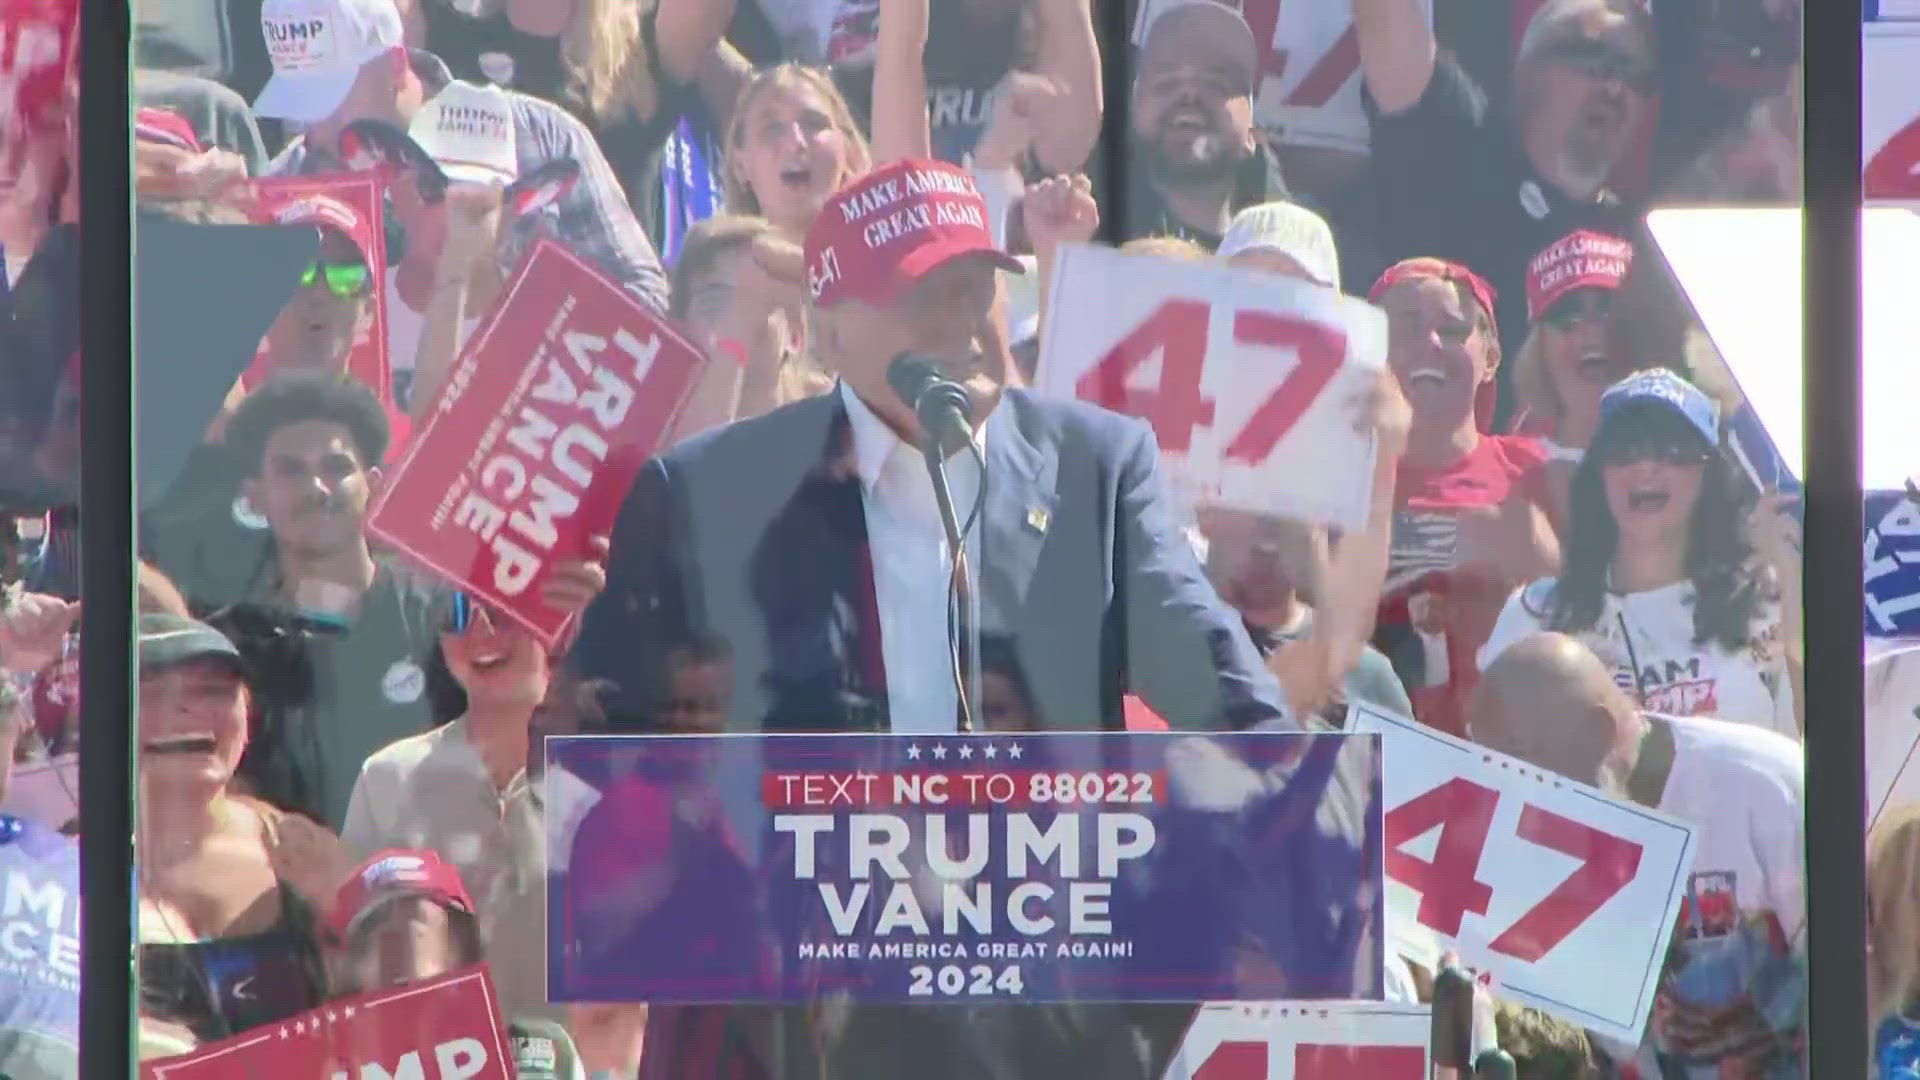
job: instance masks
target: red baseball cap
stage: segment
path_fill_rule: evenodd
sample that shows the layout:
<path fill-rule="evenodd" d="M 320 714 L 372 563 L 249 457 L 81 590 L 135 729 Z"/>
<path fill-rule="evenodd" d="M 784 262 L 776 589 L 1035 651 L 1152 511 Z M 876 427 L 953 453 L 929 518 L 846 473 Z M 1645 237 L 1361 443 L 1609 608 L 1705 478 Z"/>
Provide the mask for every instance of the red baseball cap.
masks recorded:
<path fill-rule="evenodd" d="M 396 897 L 409 895 L 429 898 L 449 908 L 473 914 L 475 907 L 457 870 L 430 850 L 389 849 L 377 853 L 364 862 L 337 892 L 328 920 L 335 934 L 344 938 L 383 902 Z"/>
<path fill-rule="evenodd" d="M 1536 320 L 1568 293 L 1580 288 L 1595 287 L 1614 290 L 1620 287 L 1630 269 L 1633 257 L 1633 247 L 1630 241 L 1590 230 L 1577 230 L 1542 250 L 1529 262 L 1527 284 L 1529 321 Z"/>
<path fill-rule="evenodd" d="M 1466 287 L 1484 313 L 1495 343 L 1499 338 L 1496 302 L 1498 293 L 1485 279 L 1464 264 L 1432 257 L 1416 257 L 1403 260 L 1389 267 L 1369 290 L 1368 301 L 1377 304 L 1388 290 L 1401 282 L 1423 278 L 1435 278 Z M 1491 379 L 1482 385 L 1476 395 L 1474 412 L 1477 427 L 1484 432 L 1490 430 L 1497 407 L 1497 383 Z"/>
<path fill-rule="evenodd" d="M 1019 273 L 1024 267 L 995 243 L 988 219 L 988 209 L 971 176 L 963 169 L 938 161 L 902 160 L 873 171 L 837 191 L 820 211 L 806 236 L 805 253 L 809 291 L 816 305 L 829 306 L 849 297 L 879 303 L 891 299 L 901 286 L 910 284 L 951 259 L 972 254 L 988 255 L 998 268 Z"/>

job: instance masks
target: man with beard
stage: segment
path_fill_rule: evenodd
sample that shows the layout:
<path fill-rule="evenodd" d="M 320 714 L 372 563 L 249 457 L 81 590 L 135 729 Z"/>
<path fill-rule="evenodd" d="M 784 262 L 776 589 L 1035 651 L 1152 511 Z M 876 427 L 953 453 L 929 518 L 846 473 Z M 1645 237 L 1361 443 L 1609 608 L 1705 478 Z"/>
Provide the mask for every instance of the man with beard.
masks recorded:
<path fill-rule="evenodd" d="M 1637 0 L 1548 0 L 1528 23 L 1515 64 L 1510 118 L 1490 110 L 1484 92 L 1451 56 L 1443 56 L 1419 0 L 1353 0 L 1367 97 L 1374 119 L 1371 176 L 1377 201 L 1372 228 L 1386 260 L 1432 255 L 1470 265 L 1490 279 L 1501 299 L 1497 320 L 1511 335 L 1502 342 L 1509 355 L 1517 353 L 1526 323 L 1526 265 L 1536 252 L 1580 227 L 1642 242 L 1637 213 L 1607 188 L 1609 178 L 1632 144 L 1637 127 L 1646 116 L 1654 83 L 1653 45 L 1648 17 Z M 1495 431 L 1511 409 L 1510 377 L 1502 373 Z"/>
<path fill-rule="evenodd" d="M 1133 180 L 1126 204 L 1128 238 L 1171 235 L 1215 251 L 1234 214 L 1241 208 L 1287 196 L 1279 169 L 1253 124 L 1251 96 L 1256 76 L 1258 51 L 1252 31 L 1237 11 L 1212 0 L 1152 0 L 1156 5 L 1139 53 L 1132 105 Z"/>

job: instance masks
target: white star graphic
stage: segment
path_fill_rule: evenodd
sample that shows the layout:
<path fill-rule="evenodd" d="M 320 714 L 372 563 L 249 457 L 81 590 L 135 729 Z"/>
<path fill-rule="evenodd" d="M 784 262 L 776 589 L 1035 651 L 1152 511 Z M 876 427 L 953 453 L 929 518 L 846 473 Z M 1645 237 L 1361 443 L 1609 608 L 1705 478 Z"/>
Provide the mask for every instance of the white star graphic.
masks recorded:
<path fill-rule="evenodd" d="M 306 1029 L 305 1026 L 304 1021 L 297 1020 L 293 1026 L 293 1030 L 296 1035 L 304 1034 Z"/>
<path fill-rule="evenodd" d="M 349 1019 L 351 1019 L 355 1016 L 357 1011 L 355 1007 L 348 1006 L 344 1011 L 344 1016 Z"/>
<path fill-rule="evenodd" d="M 963 760 L 970 759 L 973 753 L 971 745 L 963 744 L 959 749 L 959 755 Z"/>
<path fill-rule="evenodd" d="M 982 753 L 985 758 L 991 760 L 997 756 L 998 750 L 994 745 L 989 743 L 983 748 Z"/>
<path fill-rule="evenodd" d="M 337 1022 L 339 1018 L 338 1013 L 329 1009 L 326 1015 L 329 1022 Z"/>
<path fill-rule="evenodd" d="M 1006 752 L 1009 758 L 1017 760 L 1022 757 L 1022 749 L 1019 744 L 1015 743 L 1009 745 Z"/>
<path fill-rule="evenodd" d="M 289 1038 L 289 1029 L 283 1024 L 278 1031 L 278 1037 L 283 1040 Z"/>
<path fill-rule="evenodd" d="M 918 760 L 921 755 L 920 747 L 916 744 L 910 744 L 905 754 L 909 760 Z"/>
<path fill-rule="evenodd" d="M 935 744 L 931 752 L 936 760 L 943 760 L 946 756 L 946 750 L 943 744 Z"/>

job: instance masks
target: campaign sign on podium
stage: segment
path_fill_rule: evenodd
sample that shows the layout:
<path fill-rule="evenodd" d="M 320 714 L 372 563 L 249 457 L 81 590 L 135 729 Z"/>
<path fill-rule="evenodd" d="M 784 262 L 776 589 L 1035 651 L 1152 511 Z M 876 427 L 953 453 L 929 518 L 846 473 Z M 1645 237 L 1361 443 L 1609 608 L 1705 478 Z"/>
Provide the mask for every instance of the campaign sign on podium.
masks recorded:
<path fill-rule="evenodd" d="M 548 740 L 548 791 L 573 790 L 568 811 L 549 814 L 549 850 L 563 854 L 549 880 L 549 997 L 555 1001 L 802 1003 L 841 992 L 862 1003 L 1093 1002 L 1380 998 L 1382 977 L 1372 944 L 1381 940 L 1379 739 L 1350 734 L 1115 732 L 922 736 L 858 734 L 567 737 Z"/>
<path fill-rule="evenodd" d="M 1549 1012 L 1609 1037 L 1637 1044 L 1649 1015 L 1693 862 L 1694 833 L 1688 824 L 1399 717 L 1356 704 L 1349 711 L 1348 731 L 1380 734 L 1387 757 L 1384 842 L 1389 936 L 1404 954 L 1432 969 L 1444 948 L 1456 948 L 1465 964 L 1496 979 L 1503 997 Z"/>
<path fill-rule="evenodd" d="M 1363 301 L 1292 278 L 1206 263 L 1179 262 L 1084 245 L 1065 245 L 1055 267 L 1038 368 L 1038 389 L 1049 396 L 1085 400 L 1150 422 L 1172 485 L 1187 500 L 1353 528 L 1364 527 L 1369 504 L 1374 453 L 1371 438 L 1358 430 L 1361 405 L 1385 363 L 1387 334 L 1384 312 Z"/>
<path fill-rule="evenodd" d="M 1432 1011 L 1425 1005 L 1375 1002 L 1286 1003 L 1211 1003 L 1200 1008 L 1163 1080 L 1428 1080 Z"/>

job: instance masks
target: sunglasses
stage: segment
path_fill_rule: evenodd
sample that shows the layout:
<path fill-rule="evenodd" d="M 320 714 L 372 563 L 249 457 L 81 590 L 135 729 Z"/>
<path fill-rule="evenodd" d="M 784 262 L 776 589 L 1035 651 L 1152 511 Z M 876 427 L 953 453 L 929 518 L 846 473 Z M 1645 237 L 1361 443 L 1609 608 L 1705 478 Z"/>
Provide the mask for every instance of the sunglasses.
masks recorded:
<path fill-rule="evenodd" d="M 1703 465 L 1712 459 L 1714 450 L 1698 438 L 1664 433 L 1644 433 L 1625 436 L 1610 440 L 1595 449 L 1595 455 L 1601 466 L 1624 466 L 1648 460 L 1671 466 L 1688 466 Z"/>
<path fill-rule="evenodd" d="M 441 620 L 441 632 L 456 635 L 464 634 L 477 620 L 484 619 L 490 627 L 506 626 L 504 616 L 487 604 L 475 601 L 463 592 L 454 594 Z"/>
<path fill-rule="evenodd" d="M 1602 41 L 1582 37 L 1568 39 L 1547 47 L 1541 55 L 1596 79 L 1616 79 L 1629 88 L 1641 93 L 1649 93 L 1654 87 L 1653 71 L 1650 64 Z"/>
<path fill-rule="evenodd" d="M 1613 305 L 1612 292 L 1595 290 L 1584 290 L 1553 305 L 1541 316 L 1541 321 L 1559 331 L 1565 332 L 1582 322 L 1589 321 L 1602 322 L 1611 316 Z"/>
<path fill-rule="evenodd" d="M 367 294 L 370 288 L 370 270 L 364 262 L 330 263 L 316 260 L 303 271 L 300 280 L 301 288 L 310 288 L 323 279 L 329 292 L 337 298 L 345 300 L 357 299 Z"/>

